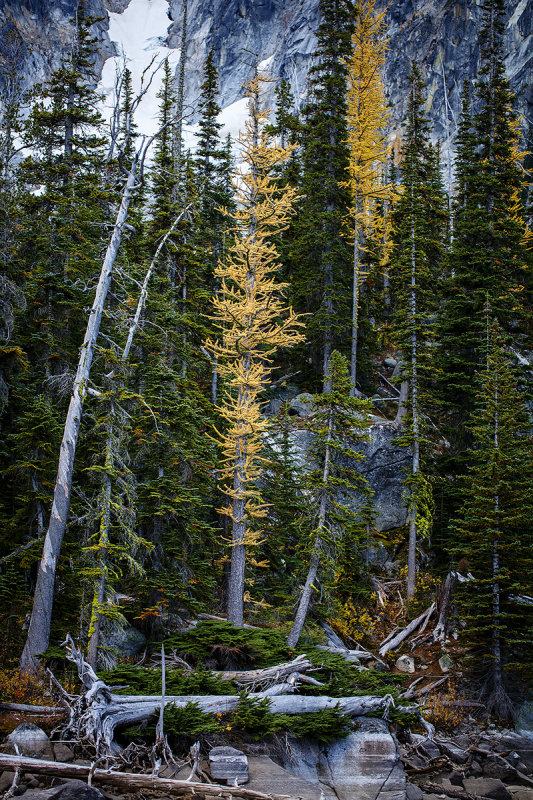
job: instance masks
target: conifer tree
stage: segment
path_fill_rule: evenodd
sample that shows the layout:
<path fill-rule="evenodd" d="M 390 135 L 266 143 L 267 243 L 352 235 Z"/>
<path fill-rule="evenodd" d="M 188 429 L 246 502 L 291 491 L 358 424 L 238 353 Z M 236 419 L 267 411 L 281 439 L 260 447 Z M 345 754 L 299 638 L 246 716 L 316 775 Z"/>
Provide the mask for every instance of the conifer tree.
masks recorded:
<path fill-rule="evenodd" d="M 329 371 L 331 387 L 329 392 L 314 396 L 315 409 L 310 426 L 317 436 L 318 465 L 311 477 L 310 488 L 314 496 L 316 525 L 311 534 L 309 569 L 288 640 L 288 647 L 294 648 L 298 643 L 307 615 L 313 592 L 316 588 L 319 568 L 323 569 L 328 549 L 335 549 L 335 537 L 342 538 L 346 527 L 359 523 L 361 529 L 366 529 L 369 496 L 371 492 L 366 479 L 354 469 L 346 466 L 346 460 L 361 461 L 364 456 L 354 445 L 367 437 L 371 404 L 352 395 L 347 358 L 333 350 Z M 343 505 L 339 496 L 343 490 L 355 491 L 359 496 L 362 515 L 355 514 Z"/>
<path fill-rule="evenodd" d="M 487 336 L 486 368 L 478 375 L 478 403 L 471 422 L 473 441 L 468 470 L 462 481 L 462 506 L 452 528 L 458 544 L 454 549 L 457 558 L 466 559 L 474 580 L 464 585 L 460 599 L 460 612 L 466 624 L 462 636 L 471 649 L 476 676 L 482 683 L 483 698 L 488 711 L 507 721 L 512 715 L 512 706 L 508 693 L 519 674 L 531 665 L 533 612 L 522 596 L 533 594 L 533 457 L 529 419 L 509 361 L 499 324 L 494 322 Z"/>
<path fill-rule="evenodd" d="M 290 150 L 272 145 L 267 129 L 268 111 L 262 104 L 260 94 L 263 76 L 257 73 L 247 85 L 249 115 L 244 132 L 240 138 L 244 168 L 240 173 L 237 194 L 237 209 L 232 216 L 235 232 L 225 263 L 219 262 L 216 273 L 221 283 L 214 301 L 214 317 L 222 339 L 206 342 L 208 349 L 218 358 L 220 374 L 227 380 L 226 396 L 220 411 L 228 426 L 220 436 L 223 457 L 219 476 L 229 504 L 221 510 L 232 522 L 231 565 L 228 592 L 228 620 L 242 626 L 246 546 L 257 541 L 257 532 L 251 529 L 252 522 L 264 516 L 265 512 L 257 482 L 262 469 L 262 435 L 268 424 L 261 416 L 259 398 L 269 374 L 272 357 L 279 347 L 289 347 L 301 339 L 300 324 L 292 309 L 285 306 L 282 297 L 285 285 L 274 280 L 278 270 L 277 253 L 270 240 L 286 225 L 294 206 L 296 191 L 290 188 L 279 189 L 273 178 L 273 170 L 290 156 Z"/>
<path fill-rule="evenodd" d="M 333 348 L 345 343 L 350 325 L 351 287 L 351 255 L 349 245 L 342 233 L 344 220 L 350 205 L 350 194 L 345 182 L 349 156 L 346 113 L 347 63 L 351 50 L 351 37 L 353 29 L 353 6 L 351 0 L 320 0 L 319 7 L 321 20 L 317 33 L 318 45 L 309 74 L 310 102 L 304 110 L 302 198 L 295 228 L 296 239 L 291 260 L 291 279 L 296 310 L 308 313 L 307 328 L 314 380 L 320 380 L 326 389 L 329 359 Z"/>
<path fill-rule="evenodd" d="M 504 330 L 519 339 L 527 323 L 527 311 L 531 297 L 531 259 L 522 242 L 525 227 L 524 210 L 516 201 L 522 185 L 521 160 L 518 145 L 517 117 L 513 109 L 514 96 L 505 75 L 503 42 L 504 8 L 502 0 L 486 0 L 483 5 L 483 19 L 479 36 L 480 52 L 480 71 L 473 93 L 480 110 L 473 114 L 468 92 L 464 95 L 456 164 L 457 185 L 454 206 L 454 238 L 449 260 L 448 279 L 444 287 L 444 304 L 439 326 L 440 357 L 442 366 L 440 392 L 447 421 L 446 434 L 452 445 L 452 454 L 466 443 L 457 439 L 476 393 L 473 376 L 485 358 L 480 344 L 483 340 L 483 309 L 487 300 Z"/>
<path fill-rule="evenodd" d="M 396 292 L 395 336 L 402 353 L 404 367 L 403 380 L 409 382 L 409 417 L 401 441 L 412 448 L 412 468 L 406 482 L 406 490 L 409 507 L 409 530 L 407 596 L 409 602 L 414 595 L 416 579 L 416 549 L 419 538 L 427 533 L 431 524 L 431 489 L 421 464 L 421 448 L 423 441 L 423 392 L 428 383 L 427 372 L 430 366 L 430 344 L 433 338 L 432 321 L 435 310 L 434 284 L 439 275 L 444 252 L 443 243 L 446 219 L 439 163 L 434 149 L 429 142 L 428 124 L 423 111 L 423 88 L 418 68 L 413 64 L 408 111 L 408 123 L 401 170 L 402 192 L 394 214 L 395 231 L 392 257 Z"/>
<path fill-rule="evenodd" d="M 372 229 L 377 219 L 377 201 L 384 203 L 389 201 L 392 187 L 383 180 L 389 150 L 385 136 L 389 113 L 384 96 L 383 73 L 387 48 L 385 11 L 377 12 L 374 0 L 362 0 L 355 5 L 356 20 L 352 43 L 352 53 L 348 62 L 348 92 L 347 97 L 349 158 L 348 171 L 352 203 L 350 225 L 354 239 L 353 260 L 350 370 L 352 385 L 352 392 L 356 393 L 358 348 L 359 311 L 361 287 L 364 276 L 362 266 L 366 239 L 372 236 Z"/>

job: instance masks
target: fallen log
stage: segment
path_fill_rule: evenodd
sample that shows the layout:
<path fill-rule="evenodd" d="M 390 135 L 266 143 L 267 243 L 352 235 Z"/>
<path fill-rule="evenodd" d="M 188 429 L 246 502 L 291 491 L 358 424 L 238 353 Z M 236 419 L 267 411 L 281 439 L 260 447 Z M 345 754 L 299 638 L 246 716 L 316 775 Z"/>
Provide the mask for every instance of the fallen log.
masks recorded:
<path fill-rule="evenodd" d="M 361 659 L 373 659 L 374 657 L 370 652 L 363 650 L 353 650 L 343 647 L 337 647 L 326 645 L 317 645 L 316 649 L 340 655 L 346 660 L 355 662 Z"/>
<path fill-rule="evenodd" d="M 202 695 L 172 696 L 126 696 L 113 694 L 109 688 L 86 662 L 81 651 L 76 646 L 69 635 L 66 642 L 68 659 L 77 665 L 80 679 L 86 690 L 76 701 L 71 710 L 70 720 L 64 730 L 64 735 L 78 741 L 89 740 L 95 747 L 98 755 L 115 751 L 114 734 L 116 728 L 142 722 L 167 705 L 183 708 L 189 703 L 195 703 L 203 712 L 224 714 L 237 710 L 240 702 L 240 696 L 206 696 Z M 384 716 L 394 704 L 392 697 L 362 696 L 338 698 L 289 694 L 271 695 L 277 687 L 272 687 L 268 692 L 250 693 L 248 697 L 260 700 L 269 698 L 271 713 L 287 714 L 291 715 L 336 709 L 349 716 L 362 716 L 375 712 L 383 712 Z M 417 706 L 408 706 L 397 710 L 417 715 L 431 737 L 434 733 L 433 727 L 423 719 Z M 282 692 L 293 692 L 295 688 L 293 684 L 284 684 Z"/>
<path fill-rule="evenodd" d="M 137 789 L 149 789 L 174 795 L 193 794 L 208 797 L 228 796 L 233 794 L 248 800 L 289 800 L 289 796 L 268 794 L 239 786 L 238 790 L 233 787 L 224 786 L 219 784 L 162 778 L 151 775 L 122 772 L 100 769 L 94 769 L 90 766 L 68 763 L 47 761 L 38 759 L 0 754 L 0 770 L 19 769 L 23 772 L 45 775 L 52 777 L 74 778 L 85 780 L 91 777 L 91 782 L 112 785 L 128 791 L 133 791 Z"/>
<path fill-rule="evenodd" d="M 424 625 L 435 610 L 435 602 L 428 608 L 422 614 L 413 620 L 390 640 L 383 643 L 382 644 L 379 650 L 379 655 L 383 657 L 389 650 L 393 650 L 405 641 L 419 626 Z"/>
<path fill-rule="evenodd" d="M 54 706 L 41 706 L 25 704 L 11 703 L 0 703 L 0 710 L 7 711 L 38 714 L 42 715 L 55 714 L 61 715 L 65 714 L 65 708 L 62 708 Z"/>
<path fill-rule="evenodd" d="M 226 681 L 231 681 L 239 684 L 243 686 L 253 685 L 257 686 L 272 681 L 276 683 L 296 672 L 302 672 L 313 667 L 313 665 L 303 653 L 292 661 L 266 668 L 253 670 L 242 671 L 214 671 L 211 673 Z"/>

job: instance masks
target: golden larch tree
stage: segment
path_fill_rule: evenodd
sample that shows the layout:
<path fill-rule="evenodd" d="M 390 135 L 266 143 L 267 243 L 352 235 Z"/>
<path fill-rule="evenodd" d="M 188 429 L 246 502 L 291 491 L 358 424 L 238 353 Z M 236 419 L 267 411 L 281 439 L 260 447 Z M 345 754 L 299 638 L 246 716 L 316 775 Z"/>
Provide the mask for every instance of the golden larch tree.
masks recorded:
<path fill-rule="evenodd" d="M 228 591 L 228 621 L 242 626 L 246 547 L 257 543 L 259 532 L 251 530 L 249 523 L 266 515 L 257 483 L 264 463 L 262 456 L 264 433 L 269 423 L 260 413 L 260 395 L 268 381 L 273 356 L 278 348 L 291 346 L 304 339 L 300 330 L 303 324 L 282 297 L 288 285 L 277 281 L 276 274 L 279 270 L 278 255 L 272 239 L 286 228 L 294 207 L 297 194 L 294 188 L 279 186 L 274 176 L 276 169 L 290 157 L 293 147 L 278 147 L 267 132 L 268 112 L 261 101 L 261 86 L 266 77 L 257 72 L 246 88 L 249 104 L 249 115 L 239 139 L 243 163 L 236 176 L 237 209 L 231 216 L 234 228 L 234 237 L 225 260 L 215 269 L 221 285 L 213 301 L 215 323 L 220 332 L 220 339 L 206 341 L 206 348 L 217 358 L 220 375 L 225 378 L 226 395 L 219 409 L 227 424 L 224 432 L 216 432 L 222 452 L 222 464 L 219 471 L 220 486 L 228 499 L 227 506 L 218 510 L 230 518 L 232 527 L 230 576 Z"/>
<path fill-rule="evenodd" d="M 375 0 L 359 0 L 355 5 L 356 21 L 352 42 L 352 54 L 348 64 L 347 108 L 349 133 L 348 138 L 350 154 L 348 169 L 348 179 L 352 200 L 350 223 L 354 239 L 353 268 L 352 324 L 350 370 L 353 396 L 356 390 L 359 308 L 361 282 L 364 277 L 361 266 L 364 243 L 368 234 L 379 222 L 376 212 L 377 201 L 381 200 L 386 207 L 391 197 L 392 186 L 384 182 L 384 174 L 389 152 L 386 137 L 386 131 L 389 115 L 385 99 L 383 73 L 387 48 L 385 10 L 378 12 L 375 7 Z"/>

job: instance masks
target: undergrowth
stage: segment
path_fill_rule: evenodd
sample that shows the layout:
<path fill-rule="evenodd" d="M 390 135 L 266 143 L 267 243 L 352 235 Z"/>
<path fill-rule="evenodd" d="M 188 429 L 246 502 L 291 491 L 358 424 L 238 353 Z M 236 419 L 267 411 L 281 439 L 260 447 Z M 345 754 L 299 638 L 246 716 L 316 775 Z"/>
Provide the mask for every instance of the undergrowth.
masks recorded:
<path fill-rule="evenodd" d="M 240 697 L 239 707 L 234 713 L 222 715 L 204 712 L 197 703 L 189 702 L 185 707 L 167 706 L 164 711 L 164 726 L 165 734 L 172 738 L 188 736 L 197 737 L 208 734 L 220 734 L 229 740 L 247 737 L 257 741 L 276 733 L 284 732 L 289 733 L 297 738 L 312 737 L 320 742 L 327 743 L 347 736 L 351 729 L 351 722 L 340 711 L 333 709 L 296 715 L 274 714 L 270 711 L 270 700 L 253 698 L 243 693 Z M 131 727 L 124 730 L 121 735 L 127 739 L 146 738 L 154 738 L 158 714 L 154 714 L 151 723 L 144 727 Z"/>
<path fill-rule="evenodd" d="M 186 633 L 169 637 L 165 642 L 166 650 L 174 650 L 196 666 L 195 671 L 188 675 L 180 670 L 167 670 L 166 693 L 178 695 L 237 694 L 236 690 L 231 683 L 210 672 L 206 667 L 217 668 L 262 668 L 275 665 L 291 659 L 304 652 L 315 667 L 311 675 L 325 685 L 318 687 L 305 684 L 299 690 L 302 695 L 342 697 L 370 694 L 381 696 L 390 694 L 394 696 L 405 681 L 405 676 L 379 672 L 375 670 L 361 670 L 353 664 L 348 663 L 339 655 L 316 648 L 317 641 L 303 641 L 296 650 L 288 650 L 283 632 L 267 629 L 238 628 L 226 622 L 206 621 Z M 127 689 L 117 691 L 130 694 L 159 694 L 161 690 L 161 670 L 129 665 L 119 666 L 100 675 L 109 684 L 127 685 Z"/>
<path fill-rule="evenodd" d="M 200 668 L 189 674 L 177 669 L 169 669 L 166 673 L 166 686 L 165 691 L 167 695 L 233 695 L 237 692 L 232 684 L 209 671 Z M 118 694 L 145 695 L 156 695 L 161 693 L 161 670 L 135 666 L 127 664 L 119 666 L 111 670 L 99 673 L 102 678 L 108 685 L 115 685 L 128 688 L 120 688 L 114 691 Z"/>
<path fill-rule="evenodd" d="M 173 634 L 164 641 L 166 651 L 174 650 L 194 665 L 206 665 L 214 669 L 240 669 L 268 667 L 278 664 L 292 657 L 295 653 L 287 648 L 285 632 L 269 629 L 240 628 L 224 621 L 209 620 L 201 622 L 194 628 L 182 634 Z"/>

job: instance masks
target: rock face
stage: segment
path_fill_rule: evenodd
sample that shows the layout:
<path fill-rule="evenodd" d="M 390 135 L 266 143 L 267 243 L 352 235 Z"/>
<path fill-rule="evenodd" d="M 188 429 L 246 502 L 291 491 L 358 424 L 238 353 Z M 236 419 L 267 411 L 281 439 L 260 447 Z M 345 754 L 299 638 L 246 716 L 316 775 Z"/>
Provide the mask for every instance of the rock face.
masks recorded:
<path fill-rule="evenodd" d="M 410 465 L 410 449 L 397 446 L 394 442 L 399 430 L 389 423 L 378 423 L 371 426 L 369 441 L 360 444 L 358 448 L 364 455 L 364 460 L 356 462 L 348 460 L 347 466 L 352 466 L 366 477 L 374 493 L 374 500 L 376 512 L 376 527 L 378 531 L 387 531 L 407 524 L 407 509 L 402 497 L 406 473 Z M 313 434 L 306 430 L 296 428 L 289 434 L 296 462 L 304 466 L 312 459 Z M 358 499 L 355 495 L 343 494 L 342 500 L 348 507 L 357 508 Z"/>
<path fill-rule="evenodd" d="M 106 647 L 113 651 L 117 656 L 126 657 L 131 657 L 137 655 L 142 651 L 146 644 L 146 637 L 139 631 L 131 625 L 128 625 L 123 628 L 107 634 L 103 637 L 103 642 Z"/>
<path fill-rule="evenodd" d="M 533 701 L 524 701 L 520 707 L 516 720 L 516 729 L 519 734 L 528 739 L 533 740 Z"/>
<path fill-rule="evenodd" d="M 322 790 L 325 800 L 405 800 L 406 792 L 406 781 L 397 746 L 385 722 L 379 719 L 357 718 L 357 729 L 346 738 L 328 745 L 306 744 L 301 742 L 291 743 L 292 758 L 285 757 L 284 767 L 308 781 L 318 784 Z"/>
<path fill-rule="evenodd" d="M 205 57 L 213 45 L 220 76 L 221 104 L 226 109 L 242 97 L 242 84 L 251 76 L 254 53 L 274 79 L 287 78 L 291 83 L 297 107 L 301 107 L 306 99 L 306 80 L 316 43 L 315 32 L 319 23 L 318 0 L 188 0 L 188 25 L 186 101 L 194 106 L 198 97 Z M 460 0 L 396 0 L 388 6 L 390 45 L 386 68 L 386 82 L 395 130 L 399 131 L 406 112 L 408 76 L 413 59 L 421 67 L 428 91 L 427 109 L 434 127 L 434 136 L 443 142 L 444 164 L 449 143 L 453 144 L 460 107 L 459 95 L 464 80 L 470 80 L 476 75 L 479 56 L 476 40 L 481 14 L 481 4 Z M 24 70 L 29 85 L 46 78 L 71 45 L 71 24 L 77 0 L 3 0 L 0 18 L 0 43 L 9 14 L 17 23 L 27 46 Z M 506 0 L 507 17 L 505 32 L 506 69 L 513 88 L 518 94 L 518 109 L 525 119 L 533 118 L 533 0 Z M 95 59 L 98 67 L 115 51 L 108 37 L 108 11 L 121 13 L 133 0 L 88 0 L 88 13 L 105 18 L 96 25 L 101 47 Z M 171 48 L 180 47 L 183 0 L 168 0 L 169 30 L 161 30 L 161 36 Z M 148 3 L 156 0 L 135 0 Z"/>
<path fill-rule="evenodd" d="M 60 66 L 61 59 L 69 50 L 72 44 L 72 22 L 79 0 L 48 0 L 44 3 L 40 0 L 0 0 L 0 51 L 7 47 L 5 36 L 14 19 L 26 46 L 25 51 L 22 56 L 24 65 L 19 72 L 25 88 L 46 80 L 52 71 Z M 86 0 L 87 14 L 101 19 L 94 26 L 93 33 L 99 40 L 98 47 L 95 51 L 95 67 L 97 74 L 101 71 L 104 61 L 116 52 L 107 35 L 109 23 L 106 0 Z"/>

